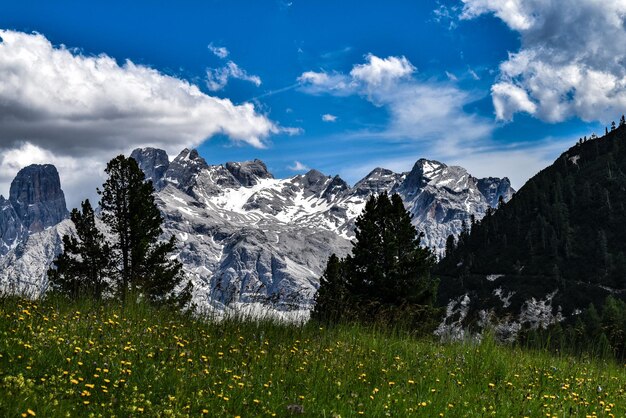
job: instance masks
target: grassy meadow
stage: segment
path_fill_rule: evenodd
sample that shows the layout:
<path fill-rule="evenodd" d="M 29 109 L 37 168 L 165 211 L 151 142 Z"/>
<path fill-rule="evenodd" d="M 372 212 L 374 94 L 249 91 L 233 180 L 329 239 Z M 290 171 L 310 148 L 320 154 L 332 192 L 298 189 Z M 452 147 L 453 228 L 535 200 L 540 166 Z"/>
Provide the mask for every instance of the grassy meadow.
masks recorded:
<path fill-rule="evenodd" d="M 235 320 L 209 321 L 156 310 L 144 305 L 120 306 L 116 304 L 70 303 L 57 300 L 34 302 L 8 297 L 0 301 L 0 416 L 81 417 L 137 416 L 170 417 L 210 417 L 301 416 L 319 417 L 450 416 L 547 417 L 626 416 L 626 366 L 609 361 L 571 358 L 498 345 L 487 337 L 482 343 L 442 344 L 426 339 L 417 339 L 403 333 L 356 326 L 283 325 L 275 323 Z"/>

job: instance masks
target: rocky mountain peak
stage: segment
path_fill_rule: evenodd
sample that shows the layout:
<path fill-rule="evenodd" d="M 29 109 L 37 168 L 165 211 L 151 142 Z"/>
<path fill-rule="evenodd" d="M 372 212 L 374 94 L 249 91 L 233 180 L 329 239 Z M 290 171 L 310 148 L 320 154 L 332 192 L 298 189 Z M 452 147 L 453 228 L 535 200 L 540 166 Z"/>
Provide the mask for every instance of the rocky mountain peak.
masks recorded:
<path fill-rule="evenodd" d="M 497 207 L 501 195 L 505 202 L 511 199 L 512 196 L 515 191 L 511 186 L 510 180 L 506 177 L 502 178 L 488 177 L 489 178 L 476 179 L 477 187 L 486 199 L 491 207 Z"/>
<path fill-rule="evenodd" d="M 202 157 L 201 157 L 195 149 L 190 150 L 186 148 L 169 164 L 169 166 L 164 175 L 163 179 L 165 183 L 170 183 L 179 188 L 185 190 L 193 186 L 193 183 L 199 172 L 210 167 Z"/>
<path fill-rule="evenodd" d="M 421 190 L 425 185 L 443 169 L 448 167 L 446 165 L 437 161 L 424 159 L 422 158 L 415 163 L 412 169 L 407 175 L 402 185 L 403 189 L 415 191 Z"/>
<path fill-rule="evenodd" d="M 159 190 L 163 187 L 164 183 L 163 179 L 165 174 L 169 167 L 169 158 L 165 150 L 148 147 L 146 148 L 138 148 L 132 151 L 131 158 L 134 158 L 145 175 L 147 180 L 152 180 L 155 189 Z"/>
<path fill-rule="evenodd" d="M 9 200 L 18 217 L 29 232 L 39 232 L 47 227 L 55 225 L 67 217 L 67 211 L 64 193 L 61 188 L 58 172 L 54 165 L 47 164 L 43 165 L 33 164 L 20 170 L 12 182 L 10 187 Z"/>
<path fill-rule="evenodd" d="M 322 195 L 322 197 L 330 201 L 333 197 L 338 195 L 346 191 L 350 188 L 348 184 L 338 175 L 335 175 L 331 180 L 326 189 Z"/>
<path fill-rule="evenodd" d="M 385 191 L 389 192 L 393 192 L 396 187 L 400 184 L 406 175 L 403 173 L 396 173 L 390 170 L 379 167 L 373 170 L 365 177 L 355 184 L 354 189 L 359 196 L 367 196 L 371 194 L 377 194 Z"/>
<path fill-rule="evenodd" d="M 21 222 L 10 201 L 0 195 L 0 255 L 5 255 L 18 241 L 27 232 Z"/>
<path fill-rule="evenodd" d="M 270 179 L 275 178 L 268 170 L 264 162 L 258 159 L 252 161 L 238 162 L 227 162 L 225 166 L 228 171 L 240 182 L 242 186 L 249 187 L 258 184 L 258 180 L 263 179 Z"/>

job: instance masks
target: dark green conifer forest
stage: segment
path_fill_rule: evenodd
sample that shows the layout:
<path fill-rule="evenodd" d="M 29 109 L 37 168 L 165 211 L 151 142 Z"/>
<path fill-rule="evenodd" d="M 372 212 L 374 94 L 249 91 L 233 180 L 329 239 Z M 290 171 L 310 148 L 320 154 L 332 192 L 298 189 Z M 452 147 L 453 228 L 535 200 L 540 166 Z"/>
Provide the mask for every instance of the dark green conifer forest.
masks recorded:
<path fill-rule="evenodd" d="M 593 135 L 590 140 L 581 140 L 559 157 L 556 161 L 529 180 L 508 203 L 501 203 L 496 210 L 490 210 L 482 220 L 474 224 L 457 239 L 449 238 L 445 256 L 436 267 L 435 275 L 441 279 L 441 299 L 449 298 L 460 287 L 476 294 L 485 294 L 485 278 L 491 274 L 499 284 L 504 284 L 518 294 L 518 302 L 538 294 L 556 292 L 553 306 L 562 305 L 566 330 L 556 332 L 574 344 L 583 337 L 595 342 L 606 339 L 612 350 L 623 353 L 626 324 L 626 307 L 622 301 L 626 296 L 626 162 L 626 125 L 621 121 L 619 127 L 613 127 L 605 136 L 598 138 Z M 527 338 L 539 338 L 535 333 L 529 332 Z M 581 307 L 592 306 L 583 313 L 578 312 Z"/>

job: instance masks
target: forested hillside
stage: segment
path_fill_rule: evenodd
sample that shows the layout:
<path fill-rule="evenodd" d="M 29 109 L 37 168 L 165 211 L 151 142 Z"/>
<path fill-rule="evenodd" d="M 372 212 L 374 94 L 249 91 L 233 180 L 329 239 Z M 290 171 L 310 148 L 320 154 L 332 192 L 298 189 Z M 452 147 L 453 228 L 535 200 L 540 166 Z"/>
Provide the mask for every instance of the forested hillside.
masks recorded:
<path fill-rule="evenodd" d="M 609 295 L 623 299 L 626 286 L 626 123 L 622 118 L 622 122 L 603 137 L 580 140 L 553 163 L 529 180 L 508 203 L 501 202 L 498 208 L 489 212 L 480 222 L 471 222 L 457 241 L 449 237 L 446 256 L 437 267 L 437 274 L 441 279 L 440 300 L 445 301 L 463 294 L 473 295 L 482 309 L 492 308 L 499 313 L 523 310 L 529 300 L 545 298 L 555 317 L 570 318 L 593 303 L 600 309 Z"/>

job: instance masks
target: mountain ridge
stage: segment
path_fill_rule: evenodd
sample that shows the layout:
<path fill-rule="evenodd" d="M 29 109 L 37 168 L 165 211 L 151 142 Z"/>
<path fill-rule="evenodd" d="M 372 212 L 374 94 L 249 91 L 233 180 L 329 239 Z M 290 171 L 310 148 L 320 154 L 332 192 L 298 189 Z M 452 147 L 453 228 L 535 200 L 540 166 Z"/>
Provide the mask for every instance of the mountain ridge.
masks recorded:
<path fill-rule="evenodd" d="M 381 168 L 375 169 L 352 187 L 338 176 L 329 176 L 315 170 L 284 179 L 275 179 L 261 160 L 257 160 L 210 165 L 195 150 L 185 149 L 171 160 L 165 151 L 154 148 L 141 148 L 130 153 L 156 188 L 155 199 L 164 217 L 164 236 L 175 236 L 178 241 L 176 257 L 183 263 L 186 272 L 195 283 L 195 302 L 202 306 L 220 306 L 231 303 L 270 303 L 279 309 L 309 309 L 328 256 L 334 252 L 344 257 L 350 250 L 355 220 L 371 193 L 398 192 L 405 197 L 405 203 L 414 216 L 414 223 L 425 232 L 424 243 L 441 251 L 449 234 L 458 234 L 471 215 L 481 218 L 489 207 L 488 199 L 478 190 L 478 181 L 461 168 L 423 159 L 419 160 L 410 172 L 397 173 Z M 27 252 L 37 250 L 42 263 L 20 263 L 19 251 L 10 252 L 4 263 L 5 274 L 0 279 L 5 284 L 11 281 L 10 274 L 29 275 L 45 282 L 45 263 L 51 261 L 51 253 L 60 251 L 60 233 L 51 232 L 47 234 L 32 234 L 25 239 L 22 248 Z M 507 184 L 508 179 L 501 179 L 500 183 Z M 72 228 L 59 226 L 66 232 Z"/>

